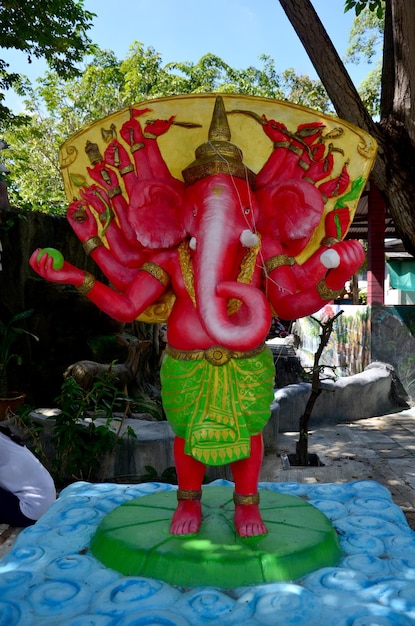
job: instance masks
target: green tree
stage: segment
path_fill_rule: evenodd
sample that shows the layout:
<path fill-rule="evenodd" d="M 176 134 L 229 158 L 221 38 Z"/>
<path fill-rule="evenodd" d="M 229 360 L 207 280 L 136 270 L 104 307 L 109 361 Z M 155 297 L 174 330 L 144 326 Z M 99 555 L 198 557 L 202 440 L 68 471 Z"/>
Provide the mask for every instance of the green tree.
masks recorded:
<path fill-rule="evenodd" d="M 375 11 L 379 20 L 384 15 L 383 48 L 379 120 L 374 118 L 369 106 L 365 104 L 354 85 L 315 10 L 310 0 L 280 0 L 281 5 L 307 52 L 339 116 L 371 133 L 379 144 L 378 156 L 372 174 L 374 182 L 383 195 L 400 236 L 409 253 L 415 254 L 415 208 L 413 200 L 415 196 L 415 65 L 413 61 L 415 57 L 415 2 L 411 0 L 345 0 L 345 10 L 354 9 L 360 16 L 365 9 Z"/>
<path fill-rule="evenodd" d="M 87 35 L 87 31 L 92 25 L 94 14 L 83 9 L 83 0 L 44 0 L 40 2 L 33 0 L 3 0 L 0 4 L 0 39 L 2 48 L 20 50 L 26 54 L 29 64 L 33 57 L 45 59 L 50 67 L 61 77 L 71 76 L 79 71 L 78 64 L 89 50 L 91 42 Z M 14 87 L 19 88 L 19 74 L 9 71 L 9 66 L 4 60 L 0 59 L 0 123 L 2 130 L 12 121 L 23 121 L 13 114 L 9 108 L 4 105 L 4 91 Z"/>
<path fill-rule="evenodd" d="M 378 16 L 378 12 L 372 11 L 366 8 L 359 13 L 355 18 L 350 32 L 349 41 L 350 44 L 346 52 L 344 60 L 358 65 L 362 60 L 370 64 L 374 64 L 373 68 L 361 83 L 358 90 L 361 98 L 369 113 L 373 116 L 379 116 L 380 108 L 382 73 L 382 49 L 384 30 L 384 19 L 383 12 Z"/>
<path fill-rule="evenodd" d="M 368 8 L 372 13 L 376 13 L 379 18 L 382 18 L 384 13 L 384 7 L 383 0 L 345 0 L 345 11 L 353 9 L 355 10 L 357 16 L 359 16 L 361 12 Z"/>
<path fill-rule="evenodd" d="M 305 76 L 297 76 L 292 68 L 278 75 L 273 59 L 265 55 L 260 58 L 262 66 L 236 70 L 214 54 L 207 54 L 196 63 L 170 63 L 163 65 L 161 56 L 151 47 L 145 49 L 141 42 L 133 42 L 125 59 L 119 61 L 112 51 L 96 49 L 81 74 L 65 81 L 55 71 L 49 70 L 39 81 L 35 88 L 29 82 L 21 83 L 21 90 L 26 96 L 25 105 L 31 121 L 25 126 L 14 126 L 5 136 L 10 146 L 3 157 L 11 172 L 8 178 L 10 203 L 21 208 L 60 213 L 65 213 L 67 204 L 59 171 L 58 150 L 63 141 L 84 126 L 113 112 L 130 105 L 148 99 L 165 96 L 216 91 L 247 94 L 284 99 L 325 111 L 329 110 L 330 104 L 326 93 L 320 82 Z"/>

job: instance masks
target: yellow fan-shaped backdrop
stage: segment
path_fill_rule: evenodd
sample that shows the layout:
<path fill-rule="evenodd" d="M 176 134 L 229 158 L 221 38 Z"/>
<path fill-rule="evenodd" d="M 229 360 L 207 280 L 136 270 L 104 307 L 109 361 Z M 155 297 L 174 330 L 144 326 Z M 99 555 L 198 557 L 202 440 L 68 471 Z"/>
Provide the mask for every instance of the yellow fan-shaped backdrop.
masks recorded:
<path fill-rule="evenodd" d="M 346 163 L 352 181 L 359 177 L 368 178 L 376 156 L 377 144 L 372 136 L 344 120 L 286 102 L 261 97 L 220 94 L 223 100 L 231 133 L 231 141 L 242 150 L 245 165 L 257 174 L 273 151 L 273 143 L 264 133 L 258 121 L 262 116 L 283 123 L 291 133 L 295 133 L 299 125 L 320 122 L 325 125 L 323 136 L 329 135 L 330 139 L 326 141 L 343 152 L 334 152 L 335 166 L 329 178 L 337 177 Z M 168 131 L 157 140 L 162 155 L 172 175 L 183 181 L 182 171 L 195 159 L 195 149 L 207 140 L 217 93 L 204 94 L 188 95 L 149 100 L 135 104 L 132 108 L 151 110 L 138 118 L 144 130 L 146 120 L 167 119 L 174 115 L 174 123 Z M 102 156 L 109 142 L 115 137 L 123 144 L 120 132 L 121 126 L 131 117 L 131 108 L 125 108 L 82 129 L 66 141 L 60 148 L 60 164 L 67 197 L 69 202 L 80 197 L 80 186 L 93 184 L 86 170 L 92 165 L 85 150 L 88 141 L 97 145 Z M 324 218 L 315 231 L 307 248 L 296 260 L 301 263 L 316 250 L 324 234 Z M 353 220 L 359 197 L 346 202 Z M 326 203 L 325 214 L 334 208 L 336 197 Z"/>

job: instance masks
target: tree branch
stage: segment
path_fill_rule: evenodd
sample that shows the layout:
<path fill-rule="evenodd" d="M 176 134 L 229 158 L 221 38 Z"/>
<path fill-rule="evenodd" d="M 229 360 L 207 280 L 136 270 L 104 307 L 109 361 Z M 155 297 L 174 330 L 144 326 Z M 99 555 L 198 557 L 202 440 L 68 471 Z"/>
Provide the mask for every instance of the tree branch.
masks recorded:
<path fill-rule="evenodd" d="M 324 323 L 311 315 L 311 319 L 319 324 L 320 328 L 320 342 L 317 350 L 314 355 L 311 385 L 311 391 L 305 407 L 304 412 L 300 418 L 299 423 L 299 439 L 296 445 L 296 450 L 297 462 L 299 465 L 308 466 L 308 431 L 311 415 L 315 404 L 322 391 L 320 384 L 320 374 L 324 367 L 320 365 L 320 360 L 323 352 L 329 341 L 333 328 L 334 321 L 344 312 L 341 309 L 335 316 L 328 318 Z"/>

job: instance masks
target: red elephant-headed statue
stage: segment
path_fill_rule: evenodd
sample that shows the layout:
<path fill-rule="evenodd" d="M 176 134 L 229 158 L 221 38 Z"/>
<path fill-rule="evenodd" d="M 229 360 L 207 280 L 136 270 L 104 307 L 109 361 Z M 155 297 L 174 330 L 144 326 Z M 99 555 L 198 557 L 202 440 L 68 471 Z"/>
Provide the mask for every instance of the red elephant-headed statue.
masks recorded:
<path fill-rule="evenodd" d="M 98 145 L 88 140 L 85 150 L 92 167 L 85 168 L 92 184 L 78 171 L 81 166 L 71 155 L 80 153 L 69 143 L 62 165 L 73 198 L 68 210 L 68 220 L 84 246 L 109 279 L 111 287 L 49 252 L 36 249 L 29 262 L 34 270 L 48 280 L 71 284 L 109 315 L 119 321 L 131 322 L 157 303 L 168 302 L 167 345 L 161 369 L 163 407 L 175 434 L 174 451 L 178 482 L 178 503 L 171 525 L 171 534 L 182 535 L 197 532 L 202 521 L 201 494 L 206 465 L 230 464 L 234 480 L 235 527 L 241 537 L 267 533 L 259 508 L 258 483 L 263 453 L 262 431 L 269 418 L 273 397 L 274 367 L 271 353 L 264 344 L 273 315 L 289 320 L 313 313 L 335 297 L 364 261 L 364 252 L 359 242 L 344 240 L 356 204 L 377 150 L 370 137 L 334 118 L 318 117 L 318 113 L 279 103 L 282 114 L 301 119 L 294 131 L 270 118 L 278 103 L 263 99 L 207 95 L 152 101 L 151 107 L 171 114 L 140 124 L 140 119 L 151 110 L 144 106 L 130 109 L 119 131 L 113 122 L 103 157 Z M 198 137 L 193 161 L 184 137 L 195 133 Z M 240 142 L 248 156 L 255 152 L 251 168 L 245 164 Z M 231 142 L 230 119 L 234 124 L 238 144 Z M 194 120 L 183 122 L 174 107 Z M 336 144 L 342 140 L 350 154 Z M 225 111 L 226 98 L 232 107 Z"/>

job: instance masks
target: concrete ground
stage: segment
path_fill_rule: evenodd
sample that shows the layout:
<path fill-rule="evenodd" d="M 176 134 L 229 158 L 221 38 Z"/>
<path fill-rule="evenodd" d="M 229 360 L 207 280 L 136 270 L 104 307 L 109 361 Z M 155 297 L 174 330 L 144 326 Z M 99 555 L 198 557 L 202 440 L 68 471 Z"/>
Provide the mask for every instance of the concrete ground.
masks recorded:
<path fill-rule="evenodd" d="M 368 479 L 376 481 L 388 488 L 392 495 L 394 501 L 404 512 L 411 528 L 415 530 L 415 407 L 400 412 L 359 420 L 355 422 L 321 426 L 315 430 L 310 427 L 309 452 L 317 454 L 324 467 L 290 467 L 285 470 L 280 456 L 294 453 L 298 432 L 284 432 L 279 434 L 278 447 L 278 456 L 269 456 L 265 458 L 260 480 L 275 482 L 301 482 L 342 483 Z"/>
<path fill-rule="evenodd" d="M 322 426 L 315 430 L 310 429 L 309 444 L 309 453 L 317 454 L 324 466 L 314 467 L 285 467 L 282 461 L 284 455 L 294 453 L 298 432 L 285 432 L 279 433 L 277 454 L 267 455 L 264 460 L 261 476 L 261 481 L 278 482 L 322 483 L 345 483 L 360 480 L 374 480 L 388 488 L 392 495 L 394 501 L 404 512 L 411 528 L 415 530 L 415 407 L 399 412 L 349 423 L 333 424 Z M 21 529 L 0 525 L 0 558 L 11 548 Z"/>
<path fill-rule="evenodd" d="M 0 558 L 2 558 L 12 547 L 16 538 L 21 531 L 21 529 L 8 526 L 4 524 L 0 524 Z"/>

